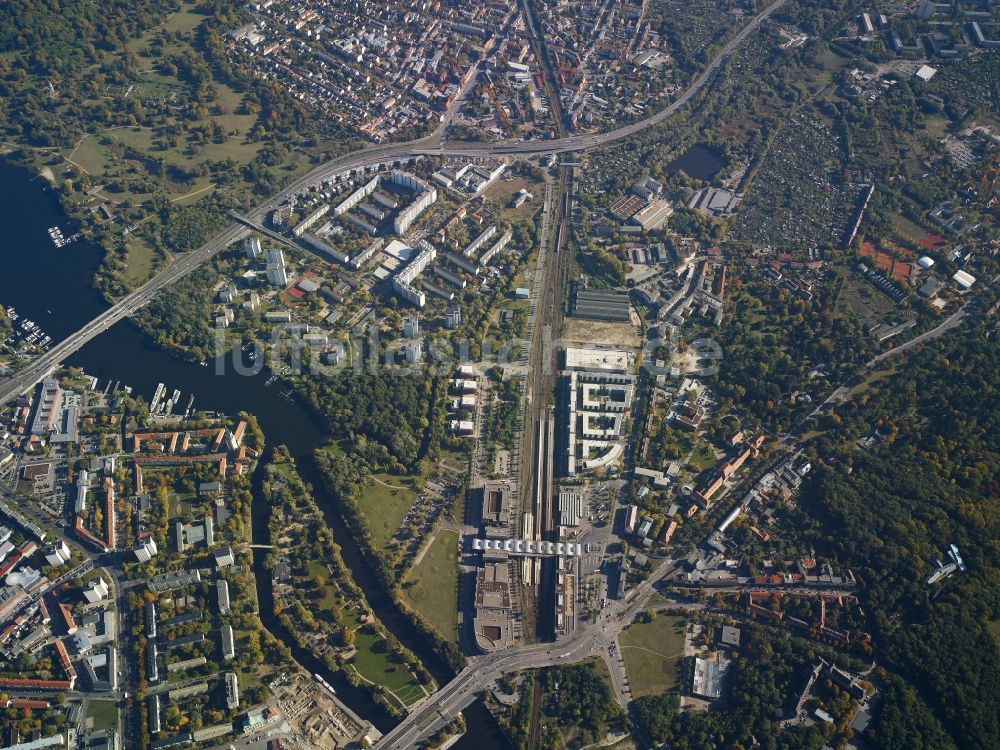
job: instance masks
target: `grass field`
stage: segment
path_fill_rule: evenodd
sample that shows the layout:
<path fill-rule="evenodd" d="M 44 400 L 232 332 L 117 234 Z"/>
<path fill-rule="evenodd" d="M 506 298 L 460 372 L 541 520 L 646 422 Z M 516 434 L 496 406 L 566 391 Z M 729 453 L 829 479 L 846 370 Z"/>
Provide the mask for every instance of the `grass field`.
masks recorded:
<path fill-rule="evenodd" d="M 327 582 L 323 587 L 323 596 L 317 605 L 320 610 L 332 612 L 339 609 L 343 606 L 343 600 L 337 587 L 334 583 L 329 582 L 331 576 L 329 571 L 323 563 L 317 560 L 311 560 L 307 565 L 307 570 L 308 574 L 312 579 L 317 577 Z"/>
<path fill-rule="evenodd" d="M 636 697 L 661 693 L 677 685 L 679 664 L 683 655 L 686 621 L 684 617 L 659 615 L 650 623 L 634 623 L 621 633 L 619 640 L 632 694 Z"/>
<path fill-rule="evenodd" d="M 93 731 L 99 731 L 118 726 L 118 719 L 119 717 L 117 703 L 113 701 L 94 700 L 89 703 L 87 714 L 87 718 L 93 720 Z"/>
<path fill-rule="evenodd" d="M 142 238 L 135 235 L 129 235 L 126 244 L 128 251 L 126 266 L 126 280 L 131 284 L 139 284 L 148 279 L 158 261 L 156 251 Z"/>
<path fill-rule="evenodd" d="M 908 219 L 898 214 L 891 215 L 890 221 L 893 229 L 899 238 L 914 245 L 910 249 L 915 250 L 919 250 L 918 244 L 926 233 L 924 229 Z"/>
<path fill-rule="evenodd" d="M 698 472 L 703 472 L 714 467 L 717 463 L 717 459 L 713 450 L 708 444 L 702 443 L 695 452 L 691 455 L 690 462 Z"/>
<path fill-rule="evenodd" d="M 402 522 L 418 494 L 417 490 L 424 480 L 420 477 L 406 477 L 387 474 L 376 474 L 364 489 L 360 503 L 360 507 L 368 522 L 376 541 L 380 545 L 387 544 Z"/>
<path fill-rule="evenodd" d="M 206 17 L 200 11 L 198 0 L 185 0 L 181 4 L 180 10 L 172 14 L 159 26 L 149 30 L 141 37 L 129 45 L 138 53 L 150 47 L 150 42 L 161 29 L 170 33 L 179 32 L 184 35 L 192 32 Z"/>
<path fill-rule="evenodd" d="M 367 626 L 355 631 L 357 652 L 351 660 L 351 664 L 363 678 L 383 686 L 391 691 L 407 706 L 411 705 L 426 694 L 405 664 L 395 662 L 386 650 L 383 639 L 375 634 Z"/>
<path fill-rule="evenodd" d="M 509 180 L 501 179 L 494 183 L 485 193 L 486 198 L 496 202 L 499 208 L 504 211 L 508 219 L 529 218 L 541 207 L 544 202 L 545 187 L 543 182 L 531 180 L 519 176 Z M 516 209 L 510 207 L 513 198 L 521 189 L 525 189 L 534 196 L 532 200 L 526 201 Z"/>
<path fill-rule="evenodd" d="M 412 569 L 404 586 L 404 595 L 408 603 L 446 638 L 453 641 L 457 640 L 457 615 L 458 581 L 457 550 L 458 536 L 455 532 L 441 530 L 419 564 Z"/>

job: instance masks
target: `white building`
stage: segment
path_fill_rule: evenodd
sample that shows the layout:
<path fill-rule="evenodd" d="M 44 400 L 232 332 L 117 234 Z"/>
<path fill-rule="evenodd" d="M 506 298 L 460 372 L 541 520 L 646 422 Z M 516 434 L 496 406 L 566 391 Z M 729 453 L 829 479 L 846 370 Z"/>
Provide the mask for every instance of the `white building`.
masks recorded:
<path fill-rule="evenodd" d="M 278 286 L 287 286 L 288 282 L 288 278 L 283 251 L 279 249 L 269 249 L 267 252 L 267 279 L 270 284 Z"/>
<path fill-rule="evenodd" d="M 88 586 L 83 590 L 84 596 L 89 603 L 94 603 L 108 598 L 109 590 L 107 583 L 101 578 L 97 578 L 92 580 Z"/>
<path fill-rule="evenodd" d="M 425 240 L 420 240 L 418 251 L 402 269 L 397 272 L 392 282 L 394 290 L 405 300 L 419 307 L 423 307 L 425 300 L 424 292 L 416 289 L 412 284 L 419 275 L 436 256 L 436 249 Z"/>
<path fill-rule="evenodd" d="M 229 589 L 227 580 L 223 578 L 219 578 L 216 583 L 217 589 L 218 610 L 220 615 L 224 615 L 229 613 L 231 608 L 230 601 Z"/>
<path fill-rule="evenodd" d="M 221 628 L 221 643 L 223 659 L 227 661 L 233 659 L 235 655 L 234 638 L 233 631 L 231 625 L 227 623 Z"/>
<path fill-rule="evenodd" d="M 262 252 L 261 242 L 259 238 L 255 236 L 250 236 L 245 242 L 245 248 L 248 259 L 252 260 L 256 260 L 261 256 Z"/>
<path fill-rule="evenodd" d="M 134 552 L 137 561 L 141 563 L 147 562 L 155 556 L 158 552 L 157 546 L 155 540 L 151 537 L 150 537 L 135 547 Z"/>
<path fill-rule="evenodd" d="M 402 235 L 413 224 L 423 211 L 437 201 L 437 193 L 436 189 L 423 180 L 410 173 L 399 170 L 393 170 L 391 177 L 392 183 L 413 191 L 417 193 L 417 198 L 398 214 L 394 221 L 394 230 L 396 234 Z"/>
<path fill-rule="evenodd" d="M 64 564 L 70 560 L 70 551 L 63 540 L 59 540 L 46 550 L 45 555 L 46 560 L 50 566 L 57 567 Z"/>
<path fill-rule="evenodd" d="M 412 364 L 420 362 L 422 357 L 422 347 L 420 339 L 414 339 L 407 342 L 405 348 L 405 353 L 406 361 Z"/>
<path fill-rule="evenodd" d="M 219 569 L 226 567 L 229 567 L 235 564 L 235 557 L 232 548 L 227 546 L 214 552 L 214 558 L 216 565 Z"/>
<path fill-rule="evenodd" d="M 224 677 L 227 707 L 231 709 L 239 708 L 239 697 L 238 680 L 236 674 L 232 672 L 227 672 Z"/>

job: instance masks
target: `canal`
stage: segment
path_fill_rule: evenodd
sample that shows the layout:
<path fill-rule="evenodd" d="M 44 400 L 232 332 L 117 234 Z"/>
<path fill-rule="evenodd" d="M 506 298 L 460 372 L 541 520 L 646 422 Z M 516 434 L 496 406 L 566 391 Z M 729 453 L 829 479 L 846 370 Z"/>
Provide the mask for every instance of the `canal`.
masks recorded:
<path fill-rule="evenodd" d="M 121 322 L 85 346 L 66 362 L 105 382 L 120 381 L 148 400 L 159 382 L 183 392 L 182 404 L 190 393 L 195 396 L 194 408 L 233 414 L 244 410 L 256 416 L 269 446 L 287 445 L 322 510 L 349 569 L 378 617 L 400 642 L 417 654 L 439 683 L 447 682 L 453 674 L 427 643 L 410 625 L 366 565 L 359 548 L 336 512 L 333 499 L 325 490 L 313 460 L 313 451 L 330 437 L 312 413 L 283 395 L 280 381 L 266 386 L 267 374 L 239 375 L 230 360 L 201 366 L 168 355 L 128 321 Z M 55 342 L 75 331 L 107 306 L 91 282 L 100 260 L 100 250 L 82 239 L 57 249 L 49 237 L 47 229 L 58 225 L 66 236 L 72 233 L 55 195 L 39 177 L 0 161 L 0 221 L 6 230 L 0 244 L 0 305 L 15 307 L 20 315 L 35 321 Z M 254 561 L 261 618 L 266 628 L 288 645 L 297 661 L 310 672 L 321 674 L 334 685 L 340 698 L 363 718 L 370 720 L 384 732 L 395 722 L 361 690 L 352 687 L 341 675 L 331 675 L 325 665 L 308 651 L 298 648 L 274 616 L 270 574 L 263 568 L 264 552 L 257 550 Z M 480 750 L 508 747 L 495 720 L 480 700 L 465 712 L 469 732 L 453 747 Z M 268 543 L 268 506 L 261 501 L 260 484 L 265 464 L 262 460 L 254 476 L 253 541 Z"/>

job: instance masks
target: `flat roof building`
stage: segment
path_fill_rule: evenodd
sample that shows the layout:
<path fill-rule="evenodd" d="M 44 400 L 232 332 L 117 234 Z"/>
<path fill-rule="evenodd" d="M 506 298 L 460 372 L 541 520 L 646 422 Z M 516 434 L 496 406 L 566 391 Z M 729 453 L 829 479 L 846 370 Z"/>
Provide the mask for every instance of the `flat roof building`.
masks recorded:
<path fill-rule="evenodd" d="M 222 626 L 221 633 L 221 648 L 223 659 L 227 661 L 233 659 L 235 655 L 234 639 L 233 630 L 230 624 L 228 622 Z"/>
<path fill-rule="evenodd" d="M 228 583 L 224 578 L 220 578 L 216 581 L 218 610 L 220 615 L 224 615 L 230 613 L 230 600 Z"/>
<path fill-rule="evenodd" d="M 224 677 L 226 702 L 229 709 L 234 709 L 239 707 L 240 701 L 237 675 L 233 672 L 227 672 Z"/>
<path fill-rule="evenodd" d="M 475 598 L 476 613 L 474 623 L 474 629 L 477 646 L 485 653 L 511 647 L 514 643 L 513 625 L 511 619 L 511 599 L 507 565 L 503 563 L 489 563 L 477 571 Z"/>
<path fill-rule="evenodd" d="M 588 289 L 577 283 L 571 313 L 574 317 L 613 322 L 628 322 L 630 318 L 630 304 L 628 294 L 612 291 Z"/>
<path fill-rule="evenodd" d="M 488 526 L 494 526 L 507 527 L 511 521 L 514 508 L 514 485 L 508 481 L 489 481 L 483 486 L 482 493 L 481 517 L 483 523 Z"/>

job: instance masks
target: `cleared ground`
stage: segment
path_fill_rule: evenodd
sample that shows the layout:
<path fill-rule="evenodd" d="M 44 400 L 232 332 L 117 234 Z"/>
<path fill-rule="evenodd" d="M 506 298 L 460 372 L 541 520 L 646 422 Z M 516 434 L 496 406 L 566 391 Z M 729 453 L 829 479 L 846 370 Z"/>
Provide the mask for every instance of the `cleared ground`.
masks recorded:
<path fill-rule="evenodd" d="M 403 586 L 404 597 L 409 604 L 447 639 L 457 641 L 458 557 L 457 552 L 458 536 L 455 532 L 442 530 L 437 535 L 418 565 L 413 568 Z"/>
<path fill-rule="evenodd" d="M 569 342 L 603 344 L 631 347 L 638 347 L 642 344 L 638 331 L 635 326 L 629 323 L 617 323 L 588 320 L 580 318 L 566 317 L 564 327 L 563 338 Z"/>
<path fill-rule="evenodd" d="M 634 697 L 661 693 L 677 686 L 679 666 L 684 652 L 686 619 L 679 616 L 658 615 L 651 623 L 636 623 L 628 627 L 619 637 L 621 652 L 624 659 L 630 687 Z"/>

